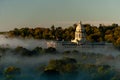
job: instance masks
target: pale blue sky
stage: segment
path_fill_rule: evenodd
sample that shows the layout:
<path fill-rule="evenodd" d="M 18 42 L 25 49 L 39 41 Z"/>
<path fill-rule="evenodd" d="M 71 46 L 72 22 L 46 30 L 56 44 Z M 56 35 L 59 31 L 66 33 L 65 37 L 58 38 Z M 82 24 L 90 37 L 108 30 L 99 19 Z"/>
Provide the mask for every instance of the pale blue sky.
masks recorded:
<path fill-rule="evenodd" d="M 6 31 L 14 29 L 15 27 L 19 28 L 24 27 L 34 27 L 38 26 L 45 27 L 51 27 L 51 25 L 55 24 L 55 26 L 62 26 L 64 27 L 72 25 L 77 22 L 77 21 L 82 20 L 83 23 L 90 23 L 95 25 L 98 24 L 102 23 L 105 24 L 120 23 L 120 0 L 0 0 L 0 31 Z"/>

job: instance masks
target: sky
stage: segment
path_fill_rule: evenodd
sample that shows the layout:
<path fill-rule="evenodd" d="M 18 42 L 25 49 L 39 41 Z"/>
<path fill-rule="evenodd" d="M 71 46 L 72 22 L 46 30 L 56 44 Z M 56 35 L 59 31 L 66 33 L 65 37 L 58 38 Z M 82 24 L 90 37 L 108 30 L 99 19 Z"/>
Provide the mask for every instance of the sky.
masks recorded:
<path fill-rule="evenodd" d="M 104 24 L 108 25 L 114 23 L 120 24 L 120 0 L 0 0 L 0 31 L 7 31 L 15 29 L 13 28 L 31 27 L 29 28 L 40 27 L 50 27 L 53 25 L 55 25 L 55 27 L 59 27 L 59 26 L 63 27 L 67 27 L 71 26 L 75 23 L 82 21 L 82 23 L 89 23 L 93 25 Z"/>

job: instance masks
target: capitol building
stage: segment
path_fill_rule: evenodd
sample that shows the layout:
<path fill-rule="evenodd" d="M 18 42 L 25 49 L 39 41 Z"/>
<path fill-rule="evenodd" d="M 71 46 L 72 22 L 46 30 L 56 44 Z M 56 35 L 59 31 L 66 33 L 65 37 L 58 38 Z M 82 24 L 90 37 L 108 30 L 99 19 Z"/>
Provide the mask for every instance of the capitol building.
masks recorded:
<path fill-rule="evenodd" d="M 85 31 L 85 28 L 83 26 L 81 20 L 77 25 L 75 33 L 75 39 L 70 41 L 76 43 L 78 43 L 76 44 L 83 43 L 86 41 Z"/>
<path fill-rule="evenodd" d="M 69 41 L 53 41 L 47 42 L 47 46 L 50 47 L 52 47 L 57 48 L 55 49 L 61 52 L 64 51 L 71 51 L 76 50 L 80 52 L 95 52 L 93 51 L 100 52 L 105 51 L 109 52 L 111 50 L 115 49 L 112 43 L 100 42 L 91 42 L 86 40 L 86 36 L 85 27 L 83 26 L 81 20 L 77 25 L 75 32 L 75 38 L 73 40 Z"/>

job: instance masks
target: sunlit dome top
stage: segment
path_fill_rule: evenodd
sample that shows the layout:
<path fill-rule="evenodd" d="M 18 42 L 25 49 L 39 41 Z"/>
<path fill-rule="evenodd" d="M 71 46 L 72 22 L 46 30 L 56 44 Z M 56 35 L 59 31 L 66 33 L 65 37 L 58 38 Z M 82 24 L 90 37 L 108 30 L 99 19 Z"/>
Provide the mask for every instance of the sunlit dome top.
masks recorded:
<path fill-rule="evenodd" d="M 81 31 L 82 25 L 81 21 L 77 24 L 76 31 Z"/>

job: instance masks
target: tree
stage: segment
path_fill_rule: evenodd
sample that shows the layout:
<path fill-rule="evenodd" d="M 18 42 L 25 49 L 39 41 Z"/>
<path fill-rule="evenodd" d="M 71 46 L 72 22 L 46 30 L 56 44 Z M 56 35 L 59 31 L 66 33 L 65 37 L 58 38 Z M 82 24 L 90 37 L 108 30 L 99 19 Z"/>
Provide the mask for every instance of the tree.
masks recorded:
<path fill-rule="evenodd" d="M 56 51 L 56 49 L 52 47 L 47 47 L 49 48 L 45 49 L 45 52 L 48 53 L 55 53 Z"/>
<path fill-rule="evenodd" d="M 50 60 L 48 64 L 45 68 L 45 71 L 50 70 L 59 71 L 60 73 L 67 72 L 72 72 L 76 71 L 77 67 L 76 64 L 76 60 L 71 58 L 62 58 L 64 59 L 56 60 Z"/>
<path fill-rule="evenodd" d="M 12 66 L 7 67 L 4 71 L 5 76 L 6 75 L 9 75 L 20 74 L 20 68 L 19 68 Z"/>
<path fill-rule="evenodd" d="M 109 35 L 105 35 L 105 40 L 108 42 L 113 42 L 114 40 L 114 38 L 112 34 L 107 34 Z"/>

